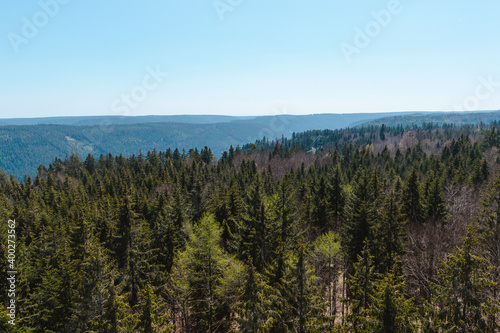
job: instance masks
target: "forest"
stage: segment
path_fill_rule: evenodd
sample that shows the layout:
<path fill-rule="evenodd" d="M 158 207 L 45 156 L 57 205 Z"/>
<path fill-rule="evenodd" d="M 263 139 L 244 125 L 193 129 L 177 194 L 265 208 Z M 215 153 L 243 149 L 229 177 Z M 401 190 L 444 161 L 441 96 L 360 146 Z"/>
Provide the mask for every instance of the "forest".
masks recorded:
<path fill-rule="evenodd" d="M 274 138 L 283 136 L 290 137 L 293 132 L 302 132 L 322 128 L 337 129 L 363 125 L 392 125 L 396 127 L 401 124 L 422 126 L 423 123 L 446 124 L 472 124 L 489 123 L 500 118 L 500 111 L 492 112 L 435 113 L 410 112 L 339 114 L 290 115 L 278 113 L 274 116 L 242 117 L 207 116 L 169 116 L 121 117 L 117 116 L 103 117 L 78 117 L 7 119 L 0 119 L 0 169 L 21 179 L 27 174 L 34 179 L 39 164 L 48 165 L 56 158 L 64 159 L 68 155 L 75 153 L 84 159 L 89 153 L 97 159 L 102 154 L 122 155 L 126 157 L 155 150 L 164 151 L 171 147 L 176 148 L 183 154 L 191 148 L 200 150 L 206 146 L 218 157 L 231 146 L 244 145 L 266 136 Z"/>
<path fill-rule="evenodd" d="M 500 332 L 500 123 L 456 124 L 424 123 L 420 125 L 402 126 L 371 125 L 337 130 L 309 131 L 271 141 L 265 138 L 215 156 L 209 147 L 181 152 L 177 149 L 155 150 L 126 157 L 109 154 L 80 156 L 73 154 L 38 167 L 37 176 L 20 179 L 2 172 L 0 176 L 0 265 L 6 271 L 9 266 L 7 244 L 8 220 L 16 220 L 16 325 L 9 324 L 7 292 L 9 281 L 0 278 L 0 332 L 421 332 Z"/>

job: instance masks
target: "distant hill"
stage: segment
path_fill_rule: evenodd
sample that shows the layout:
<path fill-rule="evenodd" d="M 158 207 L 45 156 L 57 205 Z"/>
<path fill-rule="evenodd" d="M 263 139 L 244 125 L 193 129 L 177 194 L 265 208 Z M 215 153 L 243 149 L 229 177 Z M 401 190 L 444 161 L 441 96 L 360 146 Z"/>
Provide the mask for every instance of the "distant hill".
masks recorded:
<path fill-rule="evenodd" d="M 63 117 L 20 118 L 0 119 L 0 126 L 5 125 L 35 125 L 44 124 L 61 125 L 82 126 L 105 125 L 133 124 L 152 123 L 160 123 L 173 122 L 195 124 L 208 124 L 228 122 L 236 120 L 252 119 L 256 117 L 241 117 L 217 115 L 170 115 L 166 116 L 85 116 Z"/>
<path fill-rule="evenodd" d="M 234 122 L 247 122 L 264 125 L 273 121 L 272 118 L 279 118 L 286 119 L 291 122 L 293 126 L 308 128 L 312 126 L 337 126 L 337 124 L 348 125 L 354 122 L 364 121 L 391 116 L 416 114 L 413 112 L 403 112 L 399 113 L 363 113 L 341 114 L 328 114 L 294 115 L 260 116 L 235 116 L 213 115 L 177 115 L 155 116 L 84 116 L 62 117 L 19 118 L 4 119 L 0 119 L 0 126 L 5 126 L 14 125 L 18 126 L 27 125 L 55 125 L 88 126 L 127 125 L 153 123 L 175 123 L 198 124 L 210 124 Z"/>
<path fill-rule="evenodd" d="M 378 118 L 367 122 L 359 121 L 352 125 L 380 125 L 384 124 L 388 126 L 395 126 L 399 124 L 420 126 L 424 123 L 432 123 L 440 125 L 447 123 L 451 123 L 459 125 L 462 124 L 477 124 L 481 122 L 488 123 L 500 120 L 500 111 L 486 111 L 482 112 L 447 112 L 416 114 L 402 115 Z"/>
<path fill-rule="evenodd" d="M 361 124 L 406 124 L 435 121 L 446 118 L 448 122 L 489 122 L 493 120 L 500 120 L 500 112 L 480 113 L 470 113 L 452 116 L 434 113 L 412 112 L 396 113 L 332 114 L 263 116 L 257 117 L 204 116 L 157 116 L 135 117 L 74 117 L 19 119 L 0 120 L 0 124 L 10 122 L 7 126 L 0 126 L 0 169 L 15 176 L 34 175 L 40 164 L 47 165 L 57 157 L 62 158 L 75 152 L 83 158 L 90 154 L 96 156 L 108 154 L 128 156 L 152 150 L 184 149 L 209 147 L 217 157 L 231 145 L 235 146 L 253 142 L 264 137 L 271 139 L 289 137 L 293 134 L 310 130 L 337 129 L 351 127 Z"/>

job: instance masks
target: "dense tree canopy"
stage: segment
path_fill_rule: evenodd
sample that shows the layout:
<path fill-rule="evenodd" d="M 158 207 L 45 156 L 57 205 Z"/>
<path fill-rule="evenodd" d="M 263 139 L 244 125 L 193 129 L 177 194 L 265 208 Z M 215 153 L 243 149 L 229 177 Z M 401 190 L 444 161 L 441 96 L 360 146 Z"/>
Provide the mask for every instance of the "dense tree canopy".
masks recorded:
<path fill-rule="evenodd" d="M 43 332 L 299 332 L 350 331 L 357 332 L 464 331 L 498 332 L 500 179 L 498 130 L 494 125 L 460 126 L 426 124 L 415 128 L 369 126 L 342 130 L 295 133 L 292 139 L 262 140 L 248 146 L 232 148 L 218 160 L 207 146 L 200 151 L 156 150 L 126 158 L 120 155 L 72 156 L 41 168 L 34 179 L 26 177 L 21 181 L 0 173 L 0 263 L 7 268 L 7 220 L 16 219 L 17 310 L 16 327 L 9 326 L 6 309 L 9 299 L 4 291 L 0 297 L 0 330 Z M 8 290 L 5 278 L 0 283 L 2 290 Z"/>

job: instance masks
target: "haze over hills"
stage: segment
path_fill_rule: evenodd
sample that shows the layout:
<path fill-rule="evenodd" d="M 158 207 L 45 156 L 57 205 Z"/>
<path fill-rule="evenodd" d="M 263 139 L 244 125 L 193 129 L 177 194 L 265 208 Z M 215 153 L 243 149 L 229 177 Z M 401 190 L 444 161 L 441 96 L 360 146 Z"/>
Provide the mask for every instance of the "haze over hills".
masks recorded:
<path fill-rule="evenodd" d="M 243 116 L 239 117 L 235 116 L 215 115 L 177 115 L 157 116 L 152 115 L 148 116 L 79 116 L 57 117 L 22 118 L 0 119 L 0 126 L 5 125 L 35 125 L 44 124 L 61 125 L 82 126 L 105 125 L 132 124 L 155 123 L 173 122 L 195 124 L 205 124 L 222 123 L 237 120 L 252 119 L 256 117 L 252 116 Z"/>
<path fill-rule="evenodd" d="M 73 126 L 116 125 L 139 124 L 150 123 L 175 123 L 198 124 L 211 124 L 253 120 L 254 123 L 264 123 L 275 117 L 285 117 L 289 119 L 300 119 L 299 124 L 306 122 L 306 127 L 314 125 L 321 126 L 325 125 L 333 126 L 337 123 L 348 124 L 361 121 L 362 122 L 383 117 L 390 117 L 398 115 L 417 114 L 423 114 L 423 112 L 388 112 L 386 113 L 347 113 L 343 114 L 339 113 L 300 115 L 292 115 L 284 114 L 265 116 L 238 116 L 216 115 L 165 115 L 159 116 L 155 115 L 145 116 L 79 116 L 57 117 L 19 118 L 0 119 L 0 126 L 13 125 L 38 125 L 42 124 L 49 125 L 69 125 Z"/>
<path fill-rule="evenodd" d="M 488 123 L 499 119 L 500 115 L 500 110 L 493 111 L 460 112 L 441 112 L 421 114 L 400 115 L 378 118 L 367 122 L 360 121 L 352 125 L 380 125 L 384 124 L 388 126 L 395 126 L 400 124 L 421 126 L 424 122 L 429 123 L 431 122 L 440 125 L 445 123 L 464 124 L 476 124 L 481 122 Z"/>
<path fill-rule="evenodd" d="M 418 122 L 442 121 L 460 123 L 477 123 L 481 121 L 486 123 L 500 119 L 500 111 L 451 114 L 444 114 L 424 112 L 341 114 L 287 115 L 248 117 L 240 117 L 205 115 L 199 116 L 192 115 L 129 117 L 70 117 L 15 119 L 0 119 L 0 124 L 9 124 L 0 127 L 0 169 L 15 176 L 34 175 L 40 164 L 47 165 L 57 157 L 62 158 L 75 152 L 84 159 L 89 153 L 97 157 L 101 154 L 108 154 L 130 156 L 155 149 L 162 150 L 178 148 L 181 152 L 185 149 L 209 147 L 216 157 L 230 147 L 250 143 L 265 137 L 271 140 L 284 136 L 291 137 L 292 133 L 314 130 L 347 128 L 363 124 L 412 124 Z"/>

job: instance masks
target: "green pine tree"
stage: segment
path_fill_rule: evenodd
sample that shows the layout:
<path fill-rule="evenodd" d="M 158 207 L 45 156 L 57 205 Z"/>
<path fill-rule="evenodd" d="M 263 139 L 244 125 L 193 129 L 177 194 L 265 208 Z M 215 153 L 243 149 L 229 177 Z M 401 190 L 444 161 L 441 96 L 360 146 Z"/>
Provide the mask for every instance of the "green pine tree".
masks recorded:
<path fill-rule="evenodd" d="M 422 223 L 424 216 L 424 210 L 420 185 L 417 169 L 414 167 L 411 173 L 407 180 L 404 188 L 402 194 L 402 199 L 401 210 L 402 214 L 405 218 L 410 224 L 415 223 Z"/>
<path fill-rule="evenodd" d="M 494 332 L 499 329 L 498 325 L 488 319 L 500 312 L 499 301 L 488 296 L 495 284 L 489 277 L 491 268 L 485 259 L 475 254 L 478 241 L 477 229 L 469 227 L 466 235 L 463 239 L 463 245 L 447 256 L 447 260 L 442 262 L 439 272 L 439 283 L 434 286 L 434 295 L 430 308 L 432 317 L 428 325 L 436 330 L 459 332 Z"/>
<path fill-rule="evenodd" d="M 370 296 L 371 300 L 371 306 L 366 312 L 366 326 L 369 332 L 384 333 L 410 333 L 419 331 L 419 315 L 417 310 L 414 306 L 412 300 L 405 299 L 404 290 L 405 288 L 402 276 L 398 276 L 388 272 L 383 278 L 375 282 Z"/>

